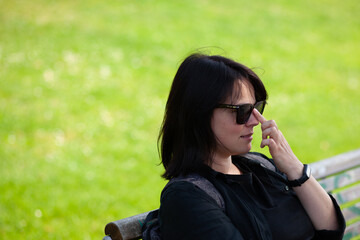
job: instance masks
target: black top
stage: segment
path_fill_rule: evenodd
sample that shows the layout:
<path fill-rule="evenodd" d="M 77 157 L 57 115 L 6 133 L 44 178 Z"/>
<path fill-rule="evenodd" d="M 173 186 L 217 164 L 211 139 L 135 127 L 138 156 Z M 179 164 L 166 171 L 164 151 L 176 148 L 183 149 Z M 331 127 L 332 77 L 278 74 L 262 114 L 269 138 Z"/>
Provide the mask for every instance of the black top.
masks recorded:
<path fill-rule="evenodd" d="M 233 163 L 244 173 L 240 175 L 226 175 L 215 171 L 207 167 L 199 174 L 208 179 L 220 193 L 225 203 L 225 211 L 220 207 L 213 198 L 190 182 L 175 182 L 165 188 L 162 194 L 159 214 L 160 226 L 163 239 L 179 240 L 204 239 L 219 239 L 223 240 L 238 239 L 270 239 L 279 240 L 284 239 L 288 240 L 297 239 L 301 240 L 314 239 L 342 239 L 345 226 L 345 221 L 338 205 L 331 195 L 337 214 L 340 227 L 338 231 L 323 230 L 319 231 L 315 230 L 309 218 L 293 190 L 287 186 L 286 176 L 277 170 L 273 171 L 266 168 L 261 164 L 239 156 L 233 158 Z"/>

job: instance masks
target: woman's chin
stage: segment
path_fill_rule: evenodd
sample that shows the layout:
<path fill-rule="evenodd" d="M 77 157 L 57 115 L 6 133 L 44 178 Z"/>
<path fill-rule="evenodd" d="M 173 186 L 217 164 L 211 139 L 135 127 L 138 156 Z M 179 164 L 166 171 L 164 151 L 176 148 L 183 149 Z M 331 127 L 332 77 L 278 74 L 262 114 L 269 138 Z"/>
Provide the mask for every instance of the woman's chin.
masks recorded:
<path fill-rule="evenodd" d="M 246 153 L 250 152 L 250 151 L 252 147 L 251 141 L 247 146 Z"/>
<path fill-rule="evenodd" d="M 243 155 L 249 152 L 250 152 L 252 145 L 251 147 L 251 143 L 249 143 L 249 144 L 245 146 L 240 150 L 239 149 L 238 155 Z"/>

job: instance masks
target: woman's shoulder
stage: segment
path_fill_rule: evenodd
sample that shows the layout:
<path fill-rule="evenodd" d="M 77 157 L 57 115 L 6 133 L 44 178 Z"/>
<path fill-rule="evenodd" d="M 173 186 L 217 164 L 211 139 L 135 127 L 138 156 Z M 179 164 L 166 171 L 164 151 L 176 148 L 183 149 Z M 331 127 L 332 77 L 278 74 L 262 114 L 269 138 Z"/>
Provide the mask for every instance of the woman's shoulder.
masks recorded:
<path fill-rule="evenodd" d="M 175 193 L 179 194 L 188 192 L 189 191 L 196 191 L 195 185 L 190 182 L 185 181 L 181 181 L 171 182 L 171 179 L 167 185 L 166 185 L 162 191 L 161 196 L 167 195 Z"/>
<path fill-rule="evenodd" d="M 199 182 L 195 183 L 191 181 L 187 180 L 181 180 L 179 181 L 174 181 L 167 184 L 164 188 L 161 194 L 161 205 L 166 205 L 168 204 L 181 206 L 186 207 L 190 205 L 204 204 L 208 204 L 213 205 L 217 207 L 224 205 L 221 199 L 218 202 L 219 194 L 214 193 L 215 188 L 205 184 L 205 188 L 203 182 L 200 182 L 203 186 L 199 186 Z"/>
<path fill-rule="evenodd" d="M 189 181 L 173 181 L 175 182 L 170 182 L 166 185 L 162 191 L 161 196 L 161 200 L 163 200 L 166 198 L 170 198 L 174 197 L 178 198 L 180 197 L 184 199 L 189 197 L 190 198 L 198 196 L 202 196 L 206 195 L 203 190 L 199 188 L 193 183 Z"/>

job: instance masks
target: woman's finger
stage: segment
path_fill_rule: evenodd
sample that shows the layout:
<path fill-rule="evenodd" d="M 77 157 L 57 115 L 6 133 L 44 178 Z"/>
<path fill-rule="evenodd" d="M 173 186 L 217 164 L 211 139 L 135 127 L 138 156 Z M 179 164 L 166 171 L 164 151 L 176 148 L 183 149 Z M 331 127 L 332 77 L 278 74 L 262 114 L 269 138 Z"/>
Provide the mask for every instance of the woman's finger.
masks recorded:
<path fill-rule="evenodd" d="M 275 127 L 273 128 L 278 129 L 278 127 L 275 121 L 276 120 L 269 120 L 265 122 L 261 125 L 261 129 L 264 131 L 265 129 Z"/>
<path fill-rule="evenodd" d="M 266 138 L 268 139 L 263 139 L 261 143 L 260 147 L 263 148 L 266 146 L 270 147 L 268 148 L 270 149 L 274 149 L 276 147 L 276 143 L 275 143 L 274 139 L 270 138 Z"/>
<path fill-rule="evenodd" d="M 262 131 L 262 137 L 263 139 L 267 139 L 268 137 L 274 139 L 276 142 L 279 138 L 279 133 L 278 129 L 274 126 L 270 126 L 272 127 L 266 128 L 266 129 Z"/>
<path fill-rule="evenodd" d="M 266 128 L 274 126 L 275 126 L 277 130 L 278 128 L 276 122 L 273 120 L 268 120 L 270 121 L 266 120 L 266 119 L 256 108 L 253 109 L 253 113 L 256 118 L 261 124 L 261 126 L 262 130 L 266 129 Z"/>
<path fill-rule="evenodd" d="M 267 121 L 265 117 L 255 108 L 253 109 L 253 113 L 256 119 L 262 124 L 266 122 Z"/>

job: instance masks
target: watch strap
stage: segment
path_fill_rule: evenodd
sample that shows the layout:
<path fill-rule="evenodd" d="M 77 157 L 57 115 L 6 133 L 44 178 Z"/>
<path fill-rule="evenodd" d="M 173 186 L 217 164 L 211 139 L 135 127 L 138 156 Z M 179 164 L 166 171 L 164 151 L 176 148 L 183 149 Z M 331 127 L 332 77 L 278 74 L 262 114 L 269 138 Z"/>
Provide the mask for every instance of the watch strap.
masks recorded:
<path fill-rule="evenodd" d="M 304 183 L 310 178 L 311 174 L 311 170 L 309 165 L 308 164 L 304 164 L 303 172 L 302 176 L 298 179 L 292 180 L 288 180 L 288 185 L 291 187 L 296 187 L 300 186 Z"/>

